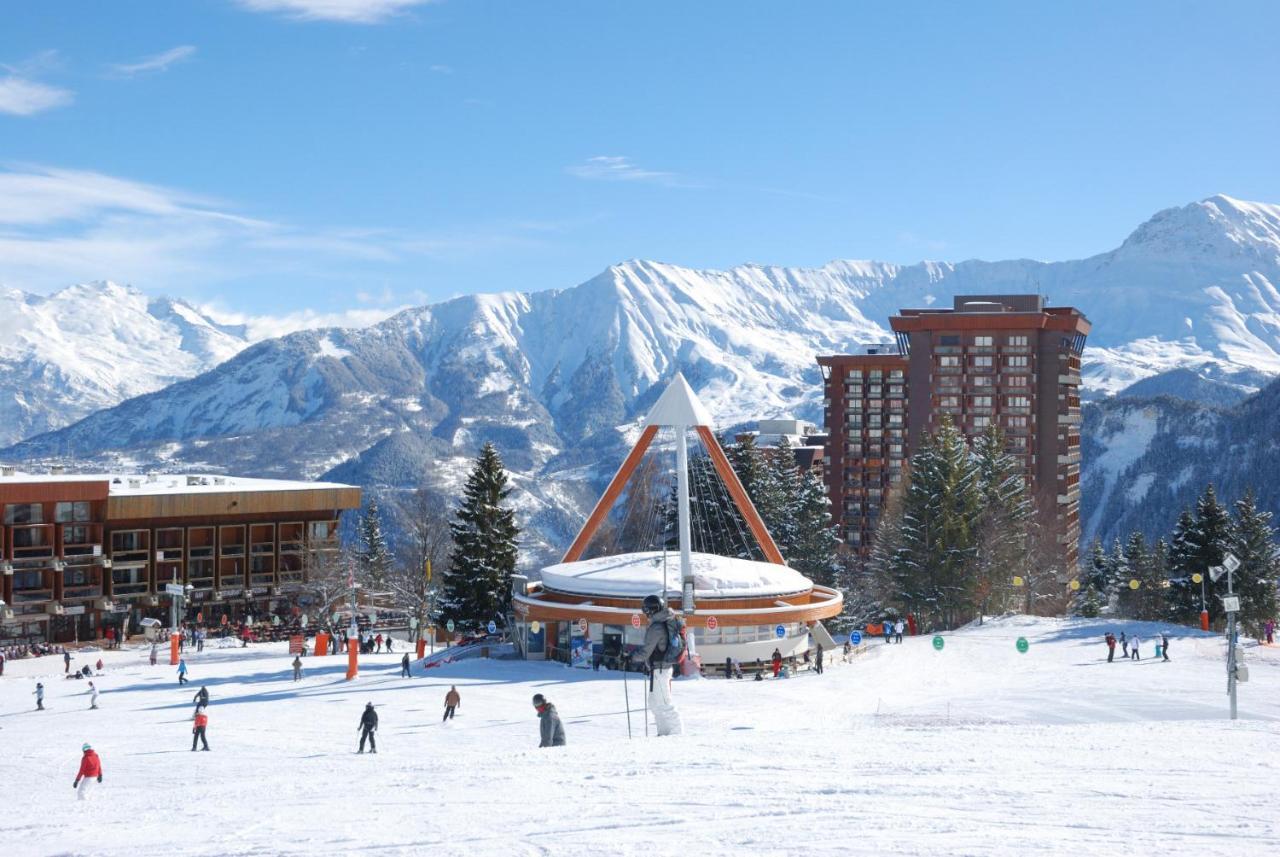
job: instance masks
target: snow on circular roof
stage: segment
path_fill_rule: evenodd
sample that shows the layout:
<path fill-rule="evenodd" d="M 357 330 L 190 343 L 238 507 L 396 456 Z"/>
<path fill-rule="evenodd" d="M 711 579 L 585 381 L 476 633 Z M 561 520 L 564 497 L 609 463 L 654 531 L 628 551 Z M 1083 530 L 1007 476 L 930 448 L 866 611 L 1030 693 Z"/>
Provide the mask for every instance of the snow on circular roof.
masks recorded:
<path fill-rule="evenodd" d="M 650 551 L 622 554 L 548 566 L 542 569 L 542 581 L 547 588 L 566 593 L 612 597 L 638 598 L 663 591 L 663 552 Z M 808 591 L 813 582 L 792 568 L 776 564 L 693 552 L 691 560 L 695 583 L 695 598 L 778 596 Z M 680 558 L 678 552 L 667 552 L 666 557 L 667 590 L 679 591 L 681 587 Z"/>

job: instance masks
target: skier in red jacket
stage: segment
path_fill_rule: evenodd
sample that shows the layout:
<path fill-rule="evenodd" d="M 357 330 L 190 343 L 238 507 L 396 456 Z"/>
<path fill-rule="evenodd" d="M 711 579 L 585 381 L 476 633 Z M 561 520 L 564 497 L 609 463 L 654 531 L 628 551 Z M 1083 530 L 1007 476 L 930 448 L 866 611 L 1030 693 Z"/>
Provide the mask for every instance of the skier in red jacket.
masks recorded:
<path fill-rule="evenodd" d="M 77 800 L 87 800 L 89 791 L 93 782 L 102 783 L 102 771 L 100 759 L 89 743 L 82 745 L 83 754 L 79 770 L 73 785 L 77 790 Z"/>

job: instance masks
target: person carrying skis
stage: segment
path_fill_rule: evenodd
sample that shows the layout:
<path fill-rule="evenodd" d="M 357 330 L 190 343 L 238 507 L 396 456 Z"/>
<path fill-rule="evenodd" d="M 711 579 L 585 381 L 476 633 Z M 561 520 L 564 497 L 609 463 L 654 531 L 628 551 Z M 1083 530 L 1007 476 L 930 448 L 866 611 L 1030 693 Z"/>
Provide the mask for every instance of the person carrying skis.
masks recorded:
<path fill-rule="evenodd" d="M 99 692 L 93 682 L 91 680 L 88 684 L 88 688 L 87 692 L 91 697 L 91 702 L 90 709 L 94 710 L 98 708 L 98 704 Z"/>
<path fill-rule="evenodd" d="M 1161 646 L 1162 660 L 1166 662 L 1170 661 L 1168 654 L 1169 638 L 1167 633 L 1161 633 Z"/>
<path fill-rule="evenodd" d="M 442 722 L 454 718 L 456 708 L 460 706 L 460 695 L 456 689 L 456 686 L 451 686 L 450 690 L 446 695 L 444 702 L 445 708 L 444 716 Z"/>
<path fill-rule="evenodd" d="M 541 694 L 535 694 L 532 700 L 540 721 L 540 748 L 562 746 L 566 746 L 565 733 L 561 721 L 554 705 Z"/>
<path fill-rule="evenodd" d="M 36 696 L 37 710 L 44 710 L 43 702 L 44 698 L 44 687 L 42 683 L 38 682 L 35 689 L 34 694 Z"/>
<path fill-rule="evenodd" d="M 186 684 L 188 680 L 186 676 L 188 670 L 184 658 L 180 658 L 177 671 L 179 684 L 181 685 Z"/>
<path fill-rule="evenodd" d="M 773 677 L 777 678 L 780 672 L 782 664 L 782 656 L 779 649 L 775 648 L 771 659 Z"/>
<path fill-rule="evenodd" d="M 89 743 L 83 743 L 82 748 L 83 754 L 79 770 L 72 787 L 77 790 L 77 799 L 83 801 L 88 799 L 89 790 L 95 782 L 100 784 L 103 779 L 102 769 L 100 759 Z"/>
<path fill-rule="evenodd" d="M 658 736 L 681 734 L 682 724 L 680 716 L 673 703 L 671 691 L 671 682 L 674 670 L 686 657 L 683 625 L 656 595 L 647 595 L 643 601 L 642 610 L 650 619 L 643 643 L 633 656 L 649 670 L 649 702 L 653 712 Z"/>
<path fill-rule="evenodd" d="M 410 660 L 408 652 L 405 652 L 402 658 L 401 665 L 401 677 L 411 677 L 410 666 Z"/>
<path fill-rule="evenodd" d="M 302 674 L 302 663 L 299 656 L 296 655 L 292 663 L 293 671 L 293 681 L 296 682 L 300 681 Z"/>
<path fill-rule="evenodd" d="M 208 722 L 208 717 L 203 707 L 197 709 L 192 730 L 193 738 L 191 751 L 196 751 L 197 741 L 203 744 L 203 751 L 207 751 L 210 749 L 207 742 L 206 733 Z"/>
<path fill-rule="evenodd" d="M 377 751 L 374 735 L 378 726 L 378 718 L 372 702 L 367 702 L 366 706 L 359 722 L 358 729 L 361 733 L 360 743 L 358 753 L 364 753 L 366 738 L 370 746 L 370 752 L 376 755 Z"/>

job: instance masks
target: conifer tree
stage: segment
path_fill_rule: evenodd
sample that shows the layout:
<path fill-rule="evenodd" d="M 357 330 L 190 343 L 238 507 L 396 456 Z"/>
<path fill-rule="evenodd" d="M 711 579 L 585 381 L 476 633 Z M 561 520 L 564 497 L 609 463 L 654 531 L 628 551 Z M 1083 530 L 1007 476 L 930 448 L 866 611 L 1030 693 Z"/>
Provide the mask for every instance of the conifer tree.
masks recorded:
<path fill-rule="evenodd" d="M 1219 503 L 1214 486 L 1210 483 L 1196 503 L 1195 524 L 1189 543 L 1191 552 L 1188 558 L 1190 568 L 1205 575 L 1206 604 L 1211 624 L 1223 617 L 1221 597 L 1226 594 L 1227 582 L 1225 575 L 1215 583 L 1208 576 L 1208 567 L 1220 565 L 1230 546 L 1232 531 L 1232 525 L 1227 509 Z"/>
<path fill-rule="evenodd" d="M 382 522 L 380 509 L 376 499 L 371 497 L 360 520 L 357 556 L 361 586 L 371 593 L 381 593 L 386 591 L 394 563 L 394 558 L 388 546 Z"/>
<path fill-rule="evenodd" d="M 1031 511 L 1022 464 L 1005 451 L 1005 439 L 998 427 L 992 426 L 973 440 L 973 457 L 979 478 L 981 499 L 977 523 L 976 552 L 974 568 L 974 585 L 981 612 L 1003 612 L 1010 604 L 1010 582 L 1015 575 L 1029 577 L 1028 559 Z"/>
<path fill-rule="evenodd" d="M 1180 514 L 1170 538 L 1168 565 L 1170 585 L 1166 592 L 1165 616 L 1172 621 L 1190 624 L 1197 621 L 1201 610 L 1202 584 L 1194 582 L 1193 575 L 1207 576 L 1207 569 L 1196 568 L 1196 522 L 1189 508 L 1184 508 Z"/>
<path fill-rule="evenodd" d="M 1277 584 L 1280 580 L 1280 564 L 1271 524 L 1271 513 L 1258 510 L 1253 491 L 1249 488 L 1244 497 L 1234 503 L 1234 517 L 1230 542 L 1230 552 L 1241 562 L 1234 574 L 1234 590 L 1240 599 L 1240 612 L 1238 620 L 1246 631 L 1259 637 L 1262 624 L 1267 620 L 1275 618 L 1280 607 L 1277 603 Z"/>
<path fill-rule="evenodd" d="M 1140 620 L 1142 607 L 1141 587 L 1151 560 L 1144 535 L 1140 532 L 1133 532 L 1121 550 L 1120 558 L 1125 577 L 1122 585 L 1119 589 L 1119 612 L 1122 617 Z M 1132 581 L 1138 582 L 1139 589 L 1132 589 Z"/>
<path fill-rule="evenodd" d="M 797 473 L 797 495 L 794 515 L 796 524 L 795 539 L 789 553 L 783 554 L 788 564 L 820 585 L 836 586 L 839 566 L 838 554 L 839 541 L 831 514 L 830 499 L 825 486 L 815 473 Z"/>
<path fill-rule="evenodd" d="M 511 601 L 511 577 L 516 566 L 518 529 L 514 521 L 514 511 L 505 503 L 511 491 L 501 459 L 492 444 L 486 442 L 465 484 L 463 497 L 451 526 L 453 549 L 438 603 L 439 620 L 446 621 L 452 619 L 457 627 L 465 631 L 477 631 L 491 620 L 503 621 Z"/>

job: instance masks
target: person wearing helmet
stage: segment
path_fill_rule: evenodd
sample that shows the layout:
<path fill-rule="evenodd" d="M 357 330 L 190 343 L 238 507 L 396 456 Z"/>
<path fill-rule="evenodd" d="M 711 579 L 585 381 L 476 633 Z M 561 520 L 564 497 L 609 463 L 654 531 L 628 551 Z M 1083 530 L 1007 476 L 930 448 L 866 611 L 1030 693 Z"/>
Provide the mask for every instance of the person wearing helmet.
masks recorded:
<path fill-rule="evenodd" d="M 641 606 L 650 623 L 646 631 L 644 641 L 634 656 L 649 671 L 649 706 L 653 709 L 657 734 L 661 736 L 682 734 L 682 721 L 672 699 L 671 682 L 675 668 L 685 656 L 682 624 L 657 595 L 647 595 Z"/>
<path fill-rule="evenodd" d="M 560 746 L 565 746 L 566 742 L 563 726 L 554 705 L 541 694 L 535 694 L 532 700 L 540 721 L 540 748 Z"/>
<path fill-rule="evenodd" d="M 83 743 L 82 748 L 83 754 L 79 770 L 72 787 L 77 790 L 77 799 L 81 801 L 87 800 L 89 791 L 94 783 L 101 783 L 103 778 L 100 759 L 89 743 Z"/>

